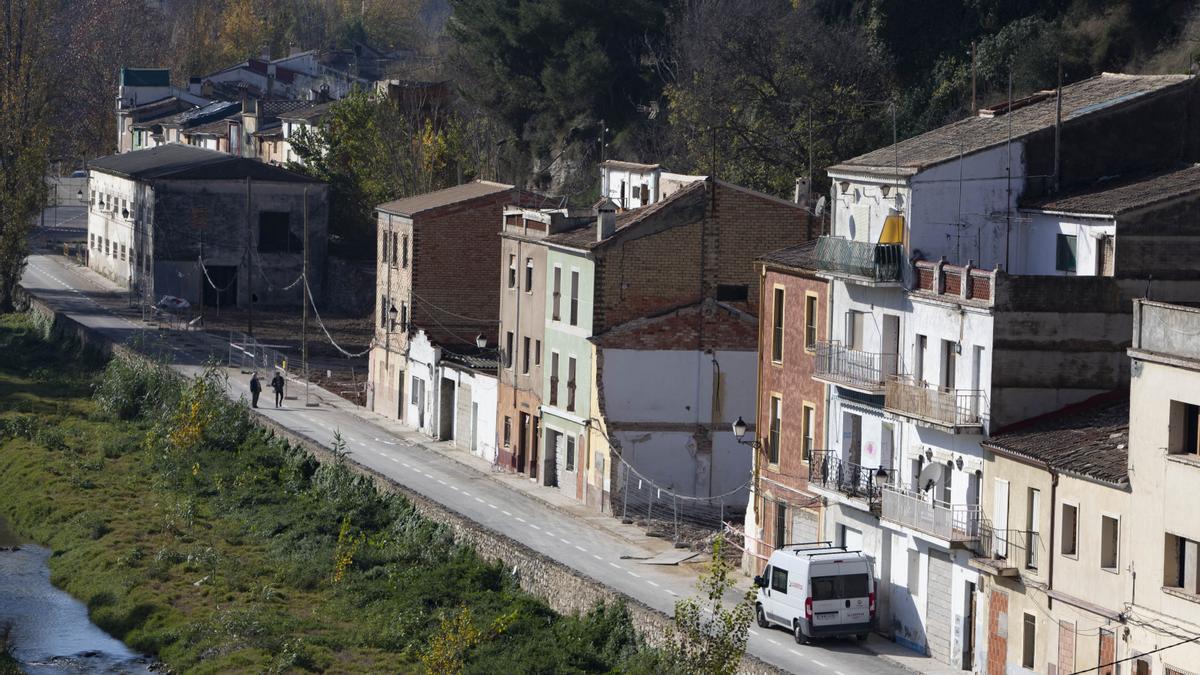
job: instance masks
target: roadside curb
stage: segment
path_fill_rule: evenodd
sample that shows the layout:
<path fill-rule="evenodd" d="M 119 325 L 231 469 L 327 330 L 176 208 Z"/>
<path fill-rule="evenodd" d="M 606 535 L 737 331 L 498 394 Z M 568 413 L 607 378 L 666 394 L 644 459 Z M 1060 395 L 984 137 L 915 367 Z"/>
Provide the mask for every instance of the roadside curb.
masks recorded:
<path fill-rule="evenodd" d="M 310 384 L 312 388 L 321 391 L 323 395 L 320 404 L 343 412 L 378 426 L 390 435 L 405 441 L 427 452 L 453 461 L 457 465 L 469 470 L 514 493 L 524 495 L 537 501 L 539 505 L 574 519 L 586 522 L 582 516 L 567 508 L 543 498 L 532 491 L 527 491 L 498 479 L 491 471 L 484 471 L 478 467 L 455 456 L 455 453 L 442 451 L 427 444 L 425 437 L 413 438 L 421 433 L 415 430 L 405 430 L 399 433 L 380 424 L 380 420 L 389 425 L 395 424 L 395 421 L 361 407 L 342 401 L 329 401 L 325 397 L 341 398 L 324 389 Z M 608 532 L 635 545 L 645 544 L 645 540 L 639 541 L 616 529 L 604 528 Z M 612 514 L 596 512 L 597 516 L 615 518 Z M 303 381 L 288 377 L 302 387 Z"/>

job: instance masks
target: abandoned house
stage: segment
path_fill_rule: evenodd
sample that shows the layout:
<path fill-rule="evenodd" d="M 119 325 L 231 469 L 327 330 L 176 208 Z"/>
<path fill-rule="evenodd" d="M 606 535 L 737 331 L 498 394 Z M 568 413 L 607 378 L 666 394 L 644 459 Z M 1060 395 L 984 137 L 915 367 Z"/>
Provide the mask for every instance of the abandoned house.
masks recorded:
<path fill-rule="evenodd" d="M 250 301 L 263 306 L 298 306 L 302 301 L 302 284 L 295 283 L 303 270 L 305 241 L 309 247 L 309 284 L 314 295 L 320 299 L 326 259 L 328 187 L 318 180 L 257 161 L 181 144 L 168 145 L 100 158 L 90 165 L 88 208 L 88 267 L 115 281 L 145 301 L 156 303 L 164 296 L 180 297 L 194 305 L 246 307 Z"/>

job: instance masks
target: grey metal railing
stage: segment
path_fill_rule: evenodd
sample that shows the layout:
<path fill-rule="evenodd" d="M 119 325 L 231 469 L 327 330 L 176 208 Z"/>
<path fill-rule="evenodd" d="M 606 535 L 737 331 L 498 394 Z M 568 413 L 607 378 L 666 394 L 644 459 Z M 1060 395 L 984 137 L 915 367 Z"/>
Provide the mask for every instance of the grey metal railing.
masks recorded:
<path fill-rule="evenodd" d="M 948 426 L 959 427 L 980 426 L 982 422 L 982 411 L 986 408 L 982 390 L 960 389 L 951 389 L 920 382 L 909 376 L 896 376 L 888 378 L 885 389 L 885 408 L 904 415 L 923 419 Z"/>
<path fill-rule="evenodd" d="M 836 450 L 812 450 L 809 455 L 809 484 L 837 491 L 851 497 L 864 499 L 872 510 L 878 510 L 883 486 L 891 482 L 895 478 L 894 469 L 866 467 L 844 460 Z"/>
<path fill-rule="evenodd" d="M 882 517 L 889 520 L 951 542 L 976 542 L 980 535 L 980 513 L 978 505 L 956 505 L 926 498 L 924 494 L 889 485 L 884 488 L 882 496 Z"/>
<path fill-rule="evenodd" d="M 818 341 L 815 350 L 815 371 L 819 378 L 838 381 L 855 386 L 882 390 L 888 376 L 896 375 L 898 364 L 898 355 L 864 351 L 848 348 L 839 341 Z"/>
<path fill-rule="evenodd" d="M 876 244 L 868 242 L 861 242 L 823 234 L 818 240 L 816 250 L 817 263 L 822 270 L 865 277 L 874 281 L 900 281 L 906 261 L 904 250 L 902 244 Z"/>
<path fill-rule="evenodd" d="M 971 548 L 977 555 L 996 560 L 1005 560 L 1013 567 L 1020 566 L 1024 569 L 1036 570 L 1042 558 L 1041 539 L 1038 532 L 1014 529 L 997 529 L 986 523 L 980 523 L 978 541 Z"/>

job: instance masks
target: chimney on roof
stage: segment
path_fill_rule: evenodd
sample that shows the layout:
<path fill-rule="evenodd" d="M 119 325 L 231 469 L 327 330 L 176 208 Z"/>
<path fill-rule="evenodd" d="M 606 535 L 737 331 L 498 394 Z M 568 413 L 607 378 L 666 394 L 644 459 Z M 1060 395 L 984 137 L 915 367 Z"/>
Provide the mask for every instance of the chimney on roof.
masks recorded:
<path fill-rule="evenodd" d="M 202 89 L 202 78 L 197 76 L 189 77 L 188 88 L 188 92 L 193 95 L 200 96 Z"/>
<path fill-rule="evenodd" d="M 795 177 L 794 202 L 799 205 L 807 206 L 811 200 L 811 187 L 808 178 L 804 177 Z"/>
<path fill-rule="evenodd" d="M 602 241 L 612 235 L 616 229 L 616 218 L 617 206 L 610 200 L 604 197 L 593 207 L 596 214 L 597 230 L 597 242 Z"/>
<path fill-rule="evenodd" d="M 269 44 L 264 44 L 262 47 L 260 56 L 261 60 L 267 62 L 271 62 L 271 52 Z"/>

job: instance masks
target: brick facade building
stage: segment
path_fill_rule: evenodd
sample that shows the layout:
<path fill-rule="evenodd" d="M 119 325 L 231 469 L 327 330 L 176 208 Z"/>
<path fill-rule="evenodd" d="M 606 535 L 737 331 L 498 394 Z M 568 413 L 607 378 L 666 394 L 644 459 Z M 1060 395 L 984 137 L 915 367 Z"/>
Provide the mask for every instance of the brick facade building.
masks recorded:
<path fill-rule="evenodd" d="M 434 397 L 422 387 L 412 388 L 406 377 L 409 336 L 418 328 L 423 329 L 433 343 L 445 346 L 461 345 L 473 348 L 476 336 L 481 334 L 490 346 L 496 346 L 499 290 L 494 281 L 500 272 L 494 246 L 504 206 L 519 200 L 520 193 L 510 185 L 478 181 L 391 202 L 378 206 L 378 244 L 374 349 L 370 356 L 370 382 L 372 386 L 371 408 L 382 415 L 405 422 L 405 409 L 412 405 L 421 412 L 432 406 Z"/>
<path fill-rule="evenodd" d="M 810 458 L 825 446 L 825 385 L 814 378 L 817 342 L 827 334 L 828 281 L 817 275 L 812 263 L 815 241 L 769 253 L 758 260 L 763 311 L 759 315 L 758 349 L 757 436 L 761 446 L 756 450 L 754 503 L 746 524 L 747 552 L 746 567 L 759 574 L 772 550 L 786 543 L 819 540 L 820 500 L 807 490 Z"/>
<path fill-rule="evenodd" d="M 759 310 L 760 294 L 755 258 L 781 246 L 810 240 L 818 234 L 816 225 L 800 205 L 717 180 L 669 174 L 650 166 L 649 185 L 638 190 L 657 199 L 647 205 L 617 213 L 615 205 L 607 199 L 597 206 L 597 216 L 589 224 L 545 236 L 548 288 L 559 288 L 560 311 L 555 313 L 553 289 L 548 294 L 545 330 L 546 368 L 541 408 L 544 431 L 540 452 L 544 484 L 555 485 L 578 497 L 579 471 L 587 474 L 583 484 L 603 483 L 602 491 L 615 503 L 624 496 L 620 488 L 632 467 L 624 465 L 619 434 L 597 435 L 594 430 L 605 425 L 605 365 L 590 339 L 623 324 L 708 300 L 754 315 Z M 742 400 L 728 400 L 712 424 L 725 429 L 740 414 L 752 415 L 754 393 L 752 387 Z M 674 348 L 704 350 L 700 344 L 681 344 Z M 748 452 L 741 472 L 749 478 L 750 466 Z M 600 482 L 590 476 L 602 467 L 605 474 Z M 648 458 L 645 444 L 638 451 Z"/>

